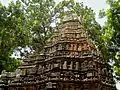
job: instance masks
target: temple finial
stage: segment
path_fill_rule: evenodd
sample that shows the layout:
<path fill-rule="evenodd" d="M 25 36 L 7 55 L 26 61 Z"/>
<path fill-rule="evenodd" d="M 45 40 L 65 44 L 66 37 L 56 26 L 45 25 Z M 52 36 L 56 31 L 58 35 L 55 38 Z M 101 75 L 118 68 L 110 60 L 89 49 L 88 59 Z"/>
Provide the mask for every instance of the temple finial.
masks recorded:
<path fill-rule="evenodd" d="M 72 11 L 67 11 L 66 10 L 65 15 L 62 20 L 62 22 L 72 21 L 77 20 L 81 23 L 82 22 L 81 17 L 82 16 L 78 16 L 77 13 L 76 13 Z"/>

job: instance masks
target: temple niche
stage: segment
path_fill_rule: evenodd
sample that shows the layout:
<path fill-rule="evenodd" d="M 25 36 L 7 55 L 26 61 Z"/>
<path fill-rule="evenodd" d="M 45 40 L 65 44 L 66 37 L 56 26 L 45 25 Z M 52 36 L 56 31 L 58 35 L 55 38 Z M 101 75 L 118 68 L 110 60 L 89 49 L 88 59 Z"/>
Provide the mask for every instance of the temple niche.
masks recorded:
<path fill-rule="evenodd" d="M 43 53 L 39 54 L 33 54 L 28 56 L 28 58 L 24 59 L 23 62 L 19 68 L 19 69 L 15 75 L 13 75 L 7 79 L 6 72 L 3 72 L 0 78 L 0 89 L 3 90 L 54 90 L 116 90 L 115 83 L 113 79 L 112 73 L 112 69 L 108 68 L 106 64 L 102 58 L 102 54 L 101 53 L 92 42 L 92 41 L 88 36 L 87 32 L 84 29 L 81 19 L 79 19 L 77 15 L 73 14 L 66 14 L 66 15 L 61 24 L 57 33 L 54 34 L 50 43 L 44 47 L 44 49 Z"/>

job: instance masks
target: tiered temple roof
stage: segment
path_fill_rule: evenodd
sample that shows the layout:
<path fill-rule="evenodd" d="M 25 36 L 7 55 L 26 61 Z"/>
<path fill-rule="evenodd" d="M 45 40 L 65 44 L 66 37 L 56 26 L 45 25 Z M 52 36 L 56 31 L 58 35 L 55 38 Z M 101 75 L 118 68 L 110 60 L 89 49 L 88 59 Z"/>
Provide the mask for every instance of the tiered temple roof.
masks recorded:
<path fill-rule="evenodd" d="M 85 31 L 81 21 L 80 20 L 76 15 L 72 15 L 67 17 L 67 19 L 64 19 L 59 29 L 58 33 L 55 33 L 52 38 L 50 43 L 44 47 L 44 53 L 36 55 L 30 55 L 27 59 L 23 60 L 23 62 L 19 68 L 20 70 L 15 79 L 9 80 L 8 86 L 9 85 L 9 90 L 17 90 L 15 89 L 22 90 L 49 90 L 47 89 L 56 90 L 116 90 L 115 85 L 112 74 L 112 69 L 108 68 L 102 57 L 101 53 L 92 42 L 92 41 L 88 36 L 86 31 Z"/>

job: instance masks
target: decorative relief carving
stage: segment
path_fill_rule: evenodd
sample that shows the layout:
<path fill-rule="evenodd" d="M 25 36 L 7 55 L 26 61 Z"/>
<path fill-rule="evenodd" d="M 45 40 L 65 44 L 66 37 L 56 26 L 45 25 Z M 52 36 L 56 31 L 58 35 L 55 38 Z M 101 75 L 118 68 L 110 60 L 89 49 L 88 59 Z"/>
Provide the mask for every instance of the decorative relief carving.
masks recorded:
<path fill-rule="evenodd" d="M 106 68 L 104 63 L 102 63 L 102 58 L 100 52 L 99 52 L 88 38 L 87 33 L 85 32 L 81 21 L 79 21 L 77 16 L 69 13 L 68 14 L 63 21 L 64 21 L 59 30 L 58 33 L 53 36 L 50 43 L 46 46 L 45 47 L 42 52 L 43 54 L 34 55 L 30 55 L 20 67 L 21 71 L 21 75 L 18 77 L 22 79 L 21 80 L 17 78 L 14 80 L 9 81 L 9 85 L 13 86 L 14 89 L 18 89 L 22 90 L 24 88 L 20 89 L 19 87 L 17 88 L 18 84 L 18 82 L 21 82 L 21 85 L 26 88 L 27 85 L 31 87 L 32 84 L 35 87 L 40 90 L 44 90 L 49 88 L 53 89 L 54 88 L 60 88 L 61 90 L 64 88 L 68 89 L 69 85 L 67 84 L 71 84 L 70 88 L 74 89 L 85 90 L 89 90 L 87 89 L 93 90 L 93 88 L 90 88 L 96 86 L 91 84 L 93 83 L 97 83 L 97 79 L 99 82 L 104 84 L 104 86 L 108 85 L 109 84 L 110 86 L 114 85 L 114 82 L 112 78 L 112 75 L 110 75 L 111 71 L 110 70 L 108 74 L 108 70 Z M 4 79 L 7 75 L 5 71 L 3 71 L 1 77 L 4 77 Z M 96 88 L 101 90 L 98 85 L 99 88 Z M 31 90 L 31 88 L 27 89 Z M 105 90 L 107 90 L 106 87 Z M 32 89 L 35 90 L 37 89 Z"/>

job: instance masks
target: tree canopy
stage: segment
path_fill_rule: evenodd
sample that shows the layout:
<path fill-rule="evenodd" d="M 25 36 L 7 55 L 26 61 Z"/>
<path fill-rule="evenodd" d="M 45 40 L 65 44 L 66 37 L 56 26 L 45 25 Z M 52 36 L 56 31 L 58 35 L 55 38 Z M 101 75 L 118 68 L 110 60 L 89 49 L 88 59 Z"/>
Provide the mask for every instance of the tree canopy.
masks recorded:
<path fill-rule="evenodd" d="M 25 24 L 23 24 L 27 21 L 25 19 L 26 17 L 24 16 L 24 12 L 21 8 L 20 2 L 17 1 L 15 5 L 13 2 L 10 3 L 8 7 L 6 7 L 1 4 L 0 5 L 0 65 L 1 63 L 0 68 L 0 72 L 4 69 L 8 70 L 9 71 L 13 70 L 18 66 L 19 62 L 19 61 L 14 58 L 11 57 L 11 56 L 16 48 L 20 46 L 23 47 L 27 44 L 29 43 L 29 41 L 30 37 L 29 32 L 26 28 Z"/>
<path fill-rule="evenodd" d="M 105 60 L 109 60 L 108 63 L 110 60 L 113 65 L 114 70 L 117 76 L 117 80 L 118 78 L 120 81 L 120 1 L 118 0 L 107 0 L 107 4 L 111 7 L 108 9 L 107 10 L 107 11 L 102 10 L 100 11 L 100 15 L 101 19 L 103 17 L 107 17 L 107 20 L 104 26 L 102 27 L 103 33 L 102 40 L 103 38 L 103 44 L 106 51 L 104 55 L 107 59 Z"/>

